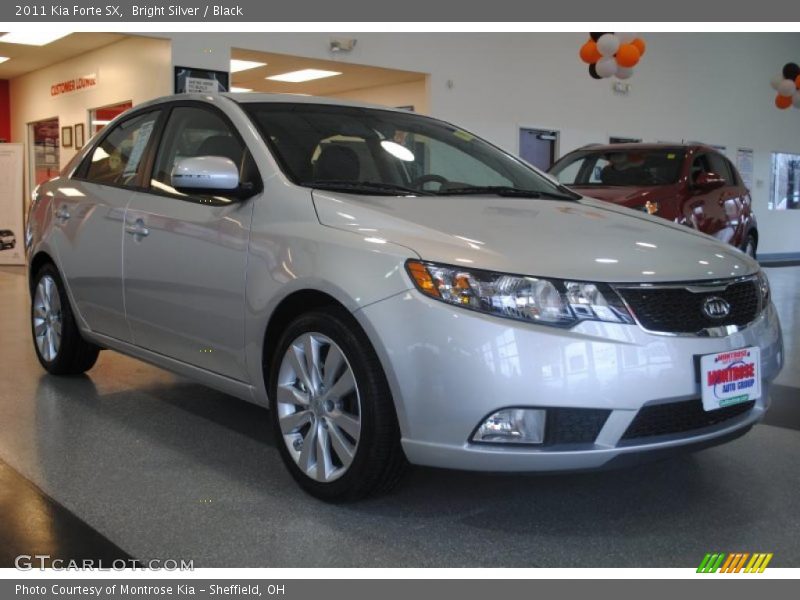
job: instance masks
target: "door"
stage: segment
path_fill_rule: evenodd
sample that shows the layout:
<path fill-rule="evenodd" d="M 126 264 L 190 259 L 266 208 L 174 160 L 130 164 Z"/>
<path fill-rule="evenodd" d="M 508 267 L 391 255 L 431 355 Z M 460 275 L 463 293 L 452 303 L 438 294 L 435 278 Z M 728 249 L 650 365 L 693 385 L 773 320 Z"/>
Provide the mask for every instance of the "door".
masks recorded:
<path fill-rule="evenodd" d="M 176 105 L 171 110 L 154 162 L 148 190 L 135 194 L 128 207 L 123 247 L 126 310 L 135 345 L 152 351 L 239 380 L 247 380 L 244 359 L 244 298 L 247 252 L 253 203 L 222 195 L 208 196 L 183 194 L 171 186 L 171 171 L 180 158 L 196 156 L 224 156 L 241 166 L 252 161 L 239 136 L 218 110 L 196 103 Z"/>
<path fill-rule="evenodd" d="M 53 236 L 60 264 L 78 312 L 92 331 L 126 341 L 131 339 L 125 316 L 122 282 L 122 240 L 125 209 L 142 175 L 143 159 L 151 141 L 159 110 L 137 115 L 119 124 L 104 137 L 79 168 L 73 177 L 57 187 L 53 201 L 54 221 Z"/>
<path fill-rule="evenodd" d="M 737 211 L 736 204 L 739 200 L 739 194 L 734 177 L 729 168 L 727 159 L 715 152 L 705 152 L 694 157 L 690 174 L 690 189 L 691 197 L 688 203 L 691 221 L 698 230 L 713 236 L 724 242 L 729 243 L 733 240 L 736 230 L 736 224 L 732 223 L 731 215 L 735 215 Z M 696 177 L 702 172 L 713 173 L 725 179 L 725 184 L 718 188 L 706 191 L 691 187 Z"/>
<path fill-rule="evenodd" d="M 521 158 L 543 171 L 548 171 L 555 161 L 558 133 L 554 131 L 534 129 L 520 128 L 520 141 L 519 145 Z"/>

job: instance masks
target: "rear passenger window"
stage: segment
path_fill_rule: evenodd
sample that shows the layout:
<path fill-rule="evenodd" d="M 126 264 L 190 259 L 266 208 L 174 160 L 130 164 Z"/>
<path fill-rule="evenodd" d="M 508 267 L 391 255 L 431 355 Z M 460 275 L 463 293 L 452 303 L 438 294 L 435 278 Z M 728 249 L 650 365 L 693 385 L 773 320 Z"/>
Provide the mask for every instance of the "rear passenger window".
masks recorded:
<path fill-rule="evenodd" d="M 115 127 L 100 143 L 91 153 L 85 179 L 94 183 L 130 187 L 135 185 L 136 178 L 143 164 L 143 156 L 153 132 L 154 127 L 160 112 L 154 111 L 126 120 Z"/>
<path fill-rule="evenodd" d="M 729 164 L 727 159 L 721 155 L 716 153 L 709 153 L 707 155 L 709 166 L 711 171 L 722 177 L 726 180 L 726 184 L 731 186 L 736 185 L 735 180 L 729 168 Z"/>
<path fill-rule="evenodd" d="M 241 172 L 248 169 L 250 160 L 244 146 L 221 116 L 210 110 L 183 106 L 172 110 L 156 159 L 150 185 L 157 190 L 179 196 L 186 196 L 172 187 L 171 176 L 173 169 L 178 161 L 184 158 L 202 156 L 216 156 L 228 158 L 234 162 Z"/>

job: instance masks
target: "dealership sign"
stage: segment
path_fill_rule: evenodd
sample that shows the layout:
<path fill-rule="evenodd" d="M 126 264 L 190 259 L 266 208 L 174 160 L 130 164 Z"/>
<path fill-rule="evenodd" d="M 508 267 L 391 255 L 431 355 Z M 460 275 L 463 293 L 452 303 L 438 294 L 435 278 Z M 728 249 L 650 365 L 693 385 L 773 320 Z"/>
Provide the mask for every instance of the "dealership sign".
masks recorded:
<path fill-rule="evenodd" d="M 50 91 L 51 97 L 55 97 L 63 95 L 95 88 L 98 84 L 98 77 L 96 73 L 92 73 L 66 80 L 60 81 L 51 85 Z"/>

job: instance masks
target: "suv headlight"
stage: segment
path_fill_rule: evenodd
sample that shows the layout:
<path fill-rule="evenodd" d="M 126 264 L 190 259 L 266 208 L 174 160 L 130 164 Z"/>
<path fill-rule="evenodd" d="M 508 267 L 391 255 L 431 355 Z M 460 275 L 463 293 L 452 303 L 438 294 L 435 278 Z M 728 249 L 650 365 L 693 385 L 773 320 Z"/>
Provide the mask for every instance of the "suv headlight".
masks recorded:
<path fill-rule="evenodd" d="M 618 296 L 607 284 L 516 275 L 473 269 L 464 269 L 454 266 L 414 260 L 407 260 L 406 269 L 419 290 L 426 295 L 446 303 L 496 316 L 552 326 L 568 328 L 583 320 L 588 320 L 632 324 L 634 320 Z"/>
<path fill-rule="evenodd" d="M 765 273 L 761 269 L 757 274 L 757 281 L 760 293 L 761 306 L 761 310 L 764 310 L 768 307 L 771 300 L 771 293 L 768 279 Z"/>

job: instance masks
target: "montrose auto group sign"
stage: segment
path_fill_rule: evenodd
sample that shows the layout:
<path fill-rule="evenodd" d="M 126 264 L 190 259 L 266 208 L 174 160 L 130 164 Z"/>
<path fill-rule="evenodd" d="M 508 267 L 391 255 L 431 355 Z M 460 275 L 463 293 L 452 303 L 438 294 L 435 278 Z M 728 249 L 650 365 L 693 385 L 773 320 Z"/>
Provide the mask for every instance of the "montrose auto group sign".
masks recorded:
<path fill-rule="evenodd" d="M 50 91 L 51 97 L 55 97 L 68 94 L 95 88 L 98 84 L 98 78 L 96 73 L 92 73 L 57 82 L 51 85 Z"/>

